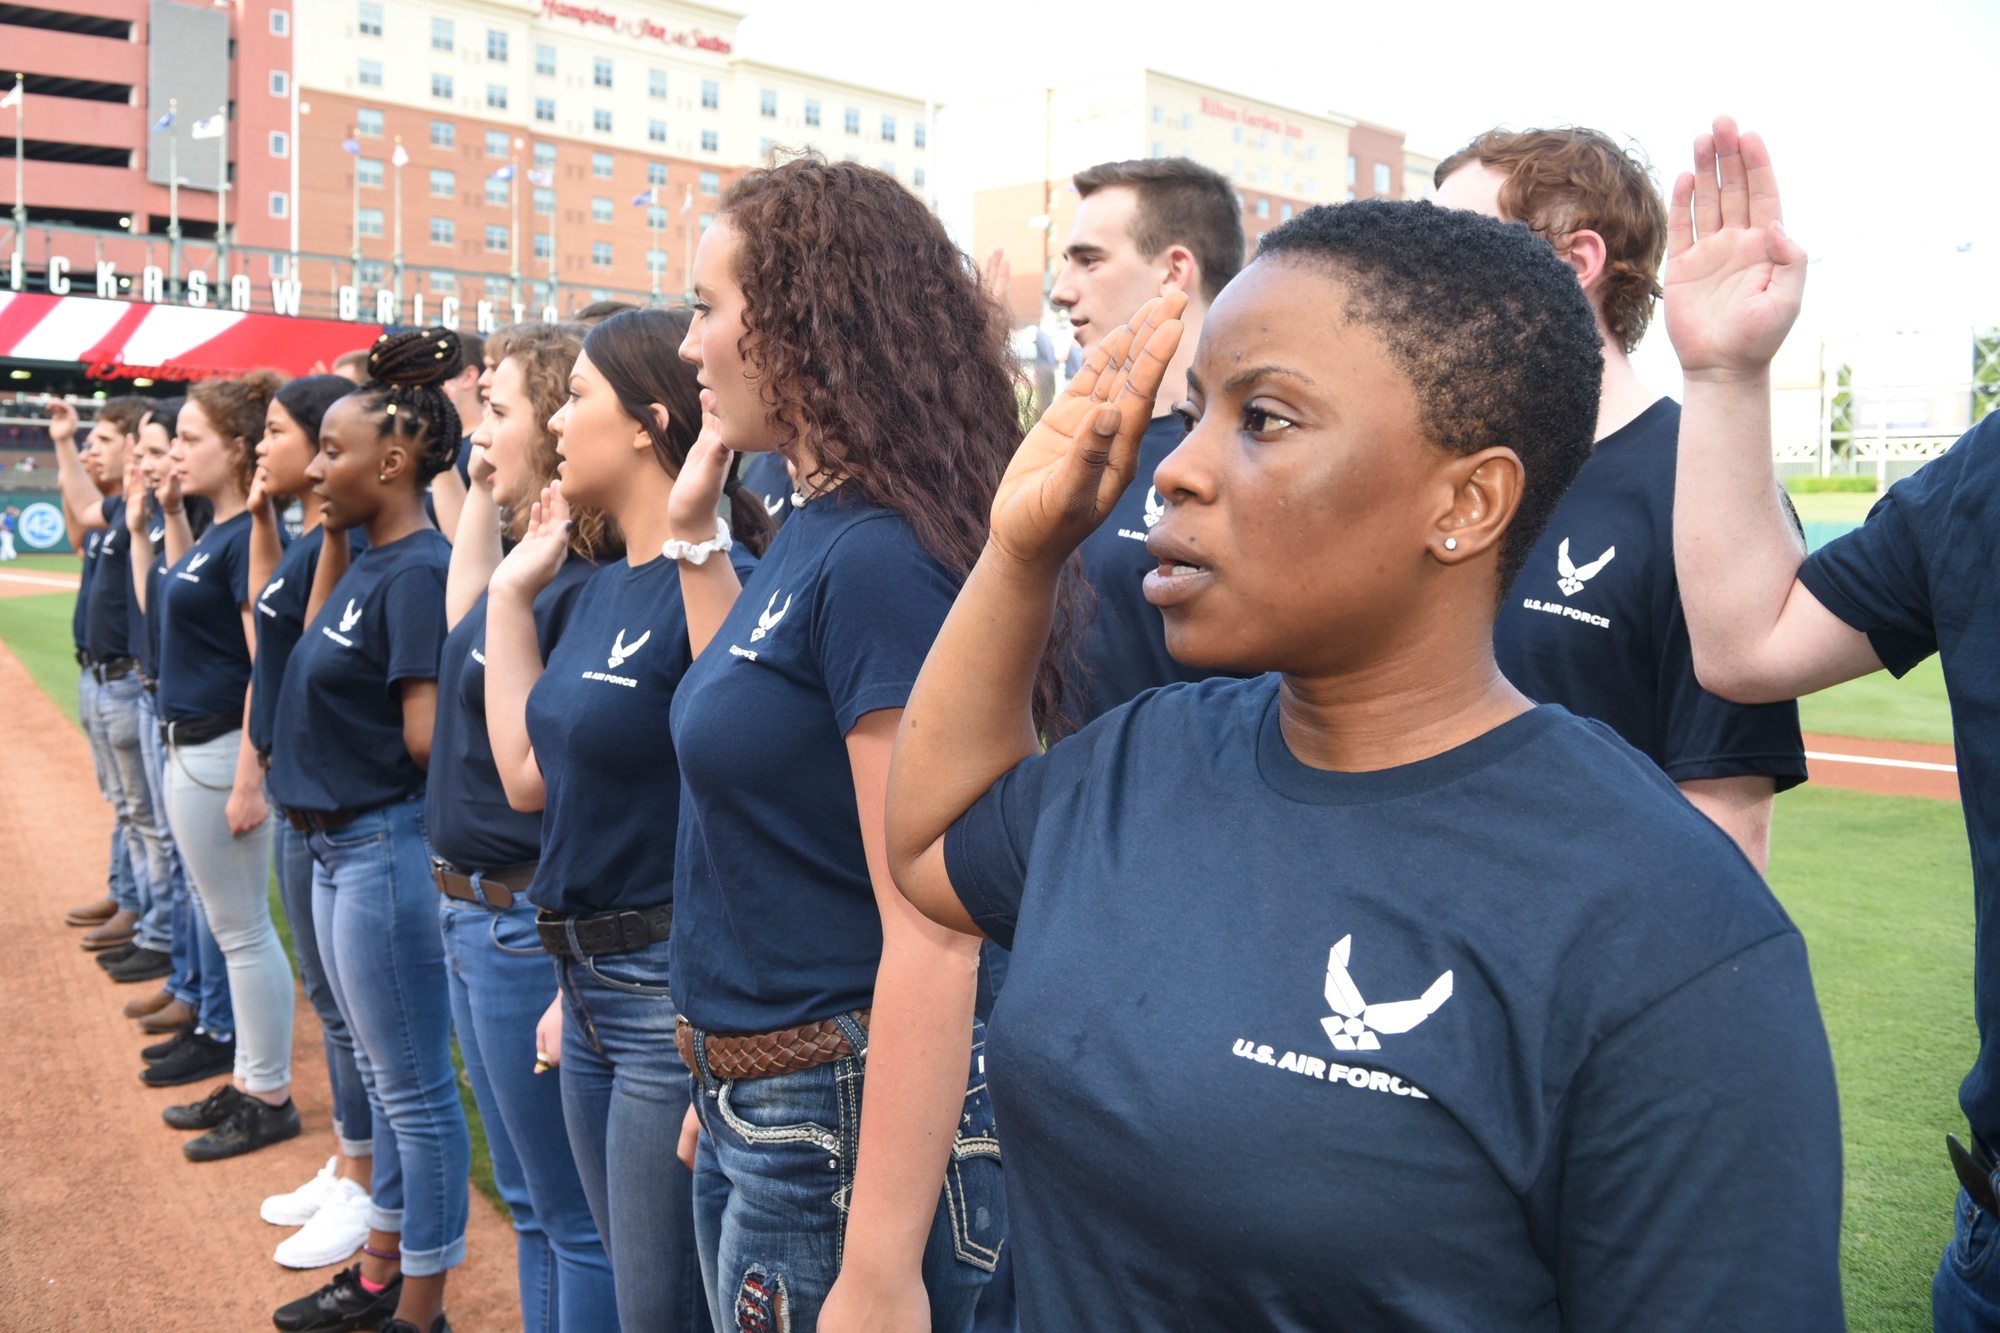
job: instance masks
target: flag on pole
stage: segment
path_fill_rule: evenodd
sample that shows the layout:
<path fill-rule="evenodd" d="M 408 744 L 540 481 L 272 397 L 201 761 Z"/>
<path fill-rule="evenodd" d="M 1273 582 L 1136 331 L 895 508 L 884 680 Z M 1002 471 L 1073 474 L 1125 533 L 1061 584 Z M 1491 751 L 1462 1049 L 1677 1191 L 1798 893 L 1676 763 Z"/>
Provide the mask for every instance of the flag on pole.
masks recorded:
<path fill-rule="evenodd" d="M 407 152 L 399 141 L 394 148 L 391 159 L 393 166 L 400 167 L 407 165 L 410 159 Z"/>
<path fill-rule="evenodd" d="M 634 197 L 632 202 L 634 206 L 642 206 L 657 205 L 659 201 L 657 187 L 653 187 Z"/>
<path fill-rule="evenodd" d="M 361 151 L 361 146 L 358 139 L 349 138 L 342 141 L 342 150 L 351 155 L 358 155 Z"/>
<path fill-rule="evenodd" d="M 527 174 L 529 179 L 533 185 L 550 189 L 553 185 L 553 169 L 530 169 Z"/>
<path fill-rule="evenodd" d="M 514 176 L 514 167 L 510 164 L 496 169 L 490 175 L 488 179 L 506 181 L 511 181 Z"/>
<path fill-rule="evenodd" d="M 0 97 L 0 109 L 11 107 L 20 107 L 23 103 L 23 83 L 18 82 L 7 92 L 4 97 Z"/>
<path fill-rule="evenodd" d="M 225 134 L 226 120 L 220 113 L 208 118 L 196 121 L 191 128 L 191 137 L 196 140 L 201 140 L 221 137 Z"/>
<path fill-rule="evenodd" d="M 156 120 L 152 128 L 153 132 L 160 132 L 170 129 L 175 123 L 175 113 L 172 109 Z"/>
<path fill-rule="evenodd" d="M 688 185 L 685 191 L 683 204 L 680 211 L 684 214 L 692 209 L 694 200 L 694 190 L 692 185 Z"/>

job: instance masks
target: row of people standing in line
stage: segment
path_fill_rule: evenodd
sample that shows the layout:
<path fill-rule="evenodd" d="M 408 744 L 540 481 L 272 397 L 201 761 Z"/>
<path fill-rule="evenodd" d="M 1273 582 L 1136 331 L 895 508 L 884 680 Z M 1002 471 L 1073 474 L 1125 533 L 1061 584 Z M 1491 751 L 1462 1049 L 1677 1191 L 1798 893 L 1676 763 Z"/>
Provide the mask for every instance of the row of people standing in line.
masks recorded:
<path fill-rule="evenodd" d="M 913 359 L 909 347 L 949 347 L 954 318 L 969 314 L 934 296 L 905 334 L 920 336 L 913 344 L 862 343 L 855 354 L 868 373 L 866 392 L 848 384 L 832 390 L 786 358 L 812 345 L 806 330 L 844 295 L 853 275 L 823 255 L 817 266 L 798 250 L 808 233 L 822 192 L 868 199 L 881 188 L 865 171 L 795 165 L 756 179 L 740 193 L 696 272 L 704 303 L 684 344 L 712 397 L 711 435 L 689 460 L 691 413 L 674 411 L 671 375 L 679 366 L 657 355 L 673 339 L 645 326 L 670 316 L 626 316 L 595 333 L 571 383 L 577 397 L 554 422 L 564 439 L 565 477 L 513 555 L 492 570 L 483 679 L 452 694 L 475 687 L 483 704 L 499 782 L 510 804 L 532 808 L 538 799 L 548 807 L 541 830 L 541 865 L 529 880 L 529 897 L 555 911 L 539 935 L 552 952 L 575 957 L 564 969 L 564 1050 L 547 1053 L 574 1059 L 577 1039 L 603 1027 L 578 986 L 579 972 L 624 998 L 656 989 L 656 1013 L 681 1013 L 682 1047 L 695 1066 L 698 1136 L 694 1229 L 716 1317 L 783 1310 L 805 1318 L 842 1273 L 832 1304 L 908 1297 L 913 1253 L 935 1260 L 946 1247 L 971 1275 L 918 1259 L 933 1316 L 947 1327 L 961 1326 L 999 1241 L 997 1196 L 983 1215 L 997 1226 L 988 1238 L 968 1233 L 962 1225 L 981 1215 L 978 1187 L 998 1158 L 975 1045 L 972 1064 L 956 1071 L 970 1086 L 949 1107 L 968 1133 L 941 1133 L 924 1115 L 941 1111 L 951 1059 L 938 1060 L 938 1045 L 957 1050 L 959 1028 L 977 1038 L 971 1015 L 975 965 L 967 945 L 897 915 L 908 910 L 880 868 L 886 852 L 872 794 L 886 785 L 889 735 L 870 734 L 899 711 L 925 653 L 985 535 L 983 506 L 1011 444 L 1004 425 L 998 450 L 980 446 L 979 421 L 1007 423 L 1007 406 L 983 402 L 977 358 L 939 364 Z M 348 782 L 363 798 L 380 794 L 342 759 L 381 754 L 399 732 L 409 758 L 432 747 L 411 732 L 411 713 L 422 713 L 421 688 L 404 687 L 395 718 L 382 711 L 372 719 L 378 745 L 358 748 L 352 713 L 324 706 L 320 718 L 344 717 L 351 734 L 299 741 L 301 774 L 274 761 L 273 790 L 328 846 L 323 855 L 339 860 L 332 844 L 359 807 L 338 804 Z M 701 529 L 714 513 L 729 447 L 766 448 L 782 443 L 800 488 L 792 530 L 738 596 L 744 561 L 716 559 L 730 545 Z M 572 617 L 553 647 L 535 622 L 540 599 L 562 589 L 563 554 L 591 524 L 575 526 L 567 505 L 588 502 L 610 514 L 631 541 L 651 518 L 654 538 L 669 529 L 679 541 L 679 563 L 644 558 L 590 577 L 586 591 L 604 584 L 600 619 Z M 377 490 L 404 476 L 409 453 L 398 455 L 389 405 L 425 423 L 427 379 L 389 367 L 387 374 L 404 374 L 400 404 L 394 380 L 383 380 L 382 417 L 350 443 L 338 411 L 331 436 L 322 424 L 320 489 L 331 515 L 341 513 L 340 484 L 364 488 L 366 464 L 378 466 Z M 681 814 L 678 855 L 668 848 L 667 893 L 655 904 L 617 898 L 563 902 L 557 896 L 564 830 L 587 845 L 578 854 L 657 849 L 660 824 L 672 830 L 677 806 Z M 591 469 L 570 466 L 583 456 L 577 424 L 618 426 L 628 455 L 651 449 L 689 469 L 677 485 L 663 465 L 656 509 L 621 508 L 630 493 L 592 491 Z M 385 686 L 395 658 L 391 622 L 371 622 L 369 606 L 412 593 L 397 586 L 427 582 L 403 569 L 348 583 L 376 554 L 373 546 L 333 591 L 340 630 L 331 603 L 315 627 L 337 648 L 382 643 Z M 674 648 L 669 689 L 674 755 L 681 767 L 633 738 L 658 735 L 633 708 L 652 658 L 639 665 L 649 648 Z M 1311 260 L 1317 248 L 1336 255 L 1333 266 L 1379 264 L 1380 238 L 1342 239 L 1307 234 L 1293 242 Z M 512 891 L 505 878 L 520 865 L 455 865 L 437 870 L 448 896 L 456 873 L 463 891 L 492 905 L 491 885 Z M 894 1079 L 894 1092 L 867 1102 L 871 1132 L 863 1136 L 848 1105 L 872 1033 L 877 1087 Z M 684 623 L 679 634 L 659 635 L 661 615 L 639 616 L 647 594 L 611 585 L 640 585 L 653 568 L 656 602 L 672 583 L 674 608 Z M 939 449 L 935 435 L 919 447 L 925 414 L 974 408 L 946 438 L 972 442 L 961 449 Z M 669 936 L 675 993 L 666 995 L 666 973 L 639 975 L 654 934 Z M 633 867 L 629 856 L 597 860 L 578 887 L 614 884 Z M 1147 422 L 1176 352 L 1163 357 L 1137 410 L 1133 440 Z M 311 639 L 308 648 L 326 664 L 331 700 L 338 698 L 343 656 Z M 851 222 L 838 234 L 862 256 L 885 239 Z M 812 278 L 779 291 L 760 287 L 755 275 L 777 269 Z M 1490 237 L 1405 235 L 1399 241 L 1476 247 Z M 293 676 L 287 668 L 284 700 L 310 699 L 312 671 Z M 586 626 L 605 642 L 575 647 L 576 662 L 564 661 L 562 643 Z M 653 349 L 619 371 L 619 348 L 625 334 Z M 960 492 L 975 498 L 968 524 L 938 499 Z M 820 1189 L 805 1173 L 808 1144 L 817 1170 L 838 1178 L 834 1189 Z M 387 825 L 380 839 L 392 846 L 421 846 L 422 828 L 399 838 Z M 781 1026 L 772 1021 L 834 1006 L 833 1017 Z M 637 799 L 660 782 L 663 769 L 673 780 L 664 803 Z M 1530 273 L 1527 288 L 1546 281 L 1522 253 L 1500 256 Z M 946 247 L 926 255 L 962 278 L 963 269 Z M 1157 481 L 1140 522 L 1149 528 L 1160 519 Z M 420 527 L 400 536 L 391 522 L 381 530 L 389 547 L 422 534 Z M 618 1224 L 603 1226 L 615 1269 L 619 1269 Z M 981 313 L 975 298 L 969 310 L 973 353 L 987 350 L 975 335 Z M 947 1171 L 946 1207 L 939 1207 L 932 1164 Z M 775 1200 L 787 1203 L 781 1229 L 764 1233 Z M 915 228 L 893 238 L 905 246 L 929 218 L 894 219 Z M 571 783 L 578 815 L 564 821 L 564 783 Z M 884 404 L 918 407 L 915 420 L 898 421 Z M 638 813 L 653 826 L 641 834 L 618 827 Z M 627 1053 L 628 1063 L 651 1059 L 658 1040 Z M 620 1060 L 609 1057 L 611 1100 L 616 1101 Z M 1595 382 L 1590 385 L 1590 429 L 1600 426 Z M 730 640 L 725 654 L 703 652 L 717 633 Z M 756 352 L 745 361 L 742 351 L 748 329 L 756 330 Z M 915 495 L 933 500 L 931 509 L 900 510 Z M 867 920 L 854 909 L 871 898 L 880 914 Z M 478 657 L 476 627 L 466 637 L 467 661 Z M 597 1218 L 620 1218 L 616 1202 L 607 1198 Z M 676 458 L 666 443 L 677 425 L 684 435 Z M 992 356 L 988 364 L 1005 386 L 1004 363 Z M 567 1124 L 574 1145 L 579 1118 L 572 1105 Z M 810 748 L 819 736 L 838 739 L 841 746 Z M 780 1036 L 778 1041 L 741 1041 L 745 1033 Z M 1144 186 L 1116 183 L 1144 203 Z M 373 530 L 383 519 L 379 505 L 363 524 Z M 856 1159 L 870 1165 L 853 1191 Z M 449 695 L 435 705 L 440 720 L 450 711 Z M 475 601 L 452 633 L 474 621 Z M 284 753 L 285 726 L 281 715 L 276 753 Z M 448 644 L 437 681 L 453 663 Z M 582 1144 L 574 1155 L 590 1182 Z M 1056 696 L 1045 688 L 1029 695 L 1040 702 Z M 389 817 L 379 799 L 366 813 Z M 668 1196 L 658 1194 L 639 1203 L 649 1209 Z M 1543 487 L 1544 517 L 1555 498 Z M 538 698 L 550 705 L 538 726 Z M 310 775 L 317 789 L 291 784 Z M 781 798 L 796 790 L 798 809 Z M 331 480 L 344 464 L 346 484 Z M 563 1099 L 572 1103 L 566 1068 Z M 748 502 L 731 511 L 750 518 Z M 627 1300 L 622 1271 L 617 1299 Z M 298 718 L 314 719 L 309 701 Z M 927 601 L 935 619 L 922 625 Z M 852 306 L 865 318 L 871 303 Z M 1381 230 L 1399 224 L 1370 219 Z M 383 349 L 385 356 L 418 344 Z"/>

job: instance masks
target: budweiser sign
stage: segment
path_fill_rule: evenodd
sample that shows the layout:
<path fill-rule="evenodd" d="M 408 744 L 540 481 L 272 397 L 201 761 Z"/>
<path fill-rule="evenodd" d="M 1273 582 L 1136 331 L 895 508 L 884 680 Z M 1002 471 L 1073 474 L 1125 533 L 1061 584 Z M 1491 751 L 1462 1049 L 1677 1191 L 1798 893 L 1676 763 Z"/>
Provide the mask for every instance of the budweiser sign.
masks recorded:
<path fill-rule="evenodd" d="M 732 53 L 732 43 L 724 37 L 696 29 L 672 30 L 646 17 L 624 17 L 595 5 L 571 3 L 566 0 L 542 0 L 542 17 L 565 19 L 593 27 L 602 27 L 628 37 L 653 40 L 663 44 L 724 55 Z"/>

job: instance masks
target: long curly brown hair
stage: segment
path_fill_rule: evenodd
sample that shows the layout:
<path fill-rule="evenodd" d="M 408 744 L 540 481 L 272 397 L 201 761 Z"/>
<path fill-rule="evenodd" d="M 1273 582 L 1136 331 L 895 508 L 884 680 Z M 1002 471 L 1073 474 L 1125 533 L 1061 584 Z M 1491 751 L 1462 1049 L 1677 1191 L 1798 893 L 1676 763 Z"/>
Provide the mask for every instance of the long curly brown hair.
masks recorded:
<path fill-rule="evenodd" d="M 741 355 L 761 373 L 761 393 L 780 431 L 780 449 L 789 459 L 809 450 L 821 476 L 858 488 L 868 500 L 904 516 L 925 552 L 963 580 L 985 545 L 994 491 L 1023 435 L 1015 365 L 1001 311 L 982 291 L 976 270 L 924 203 L 882 171 L 807 155 L 741 177 L 724 196 L 721 209 L 740 238 L 735 274 L 746 300 Z M 1071 578 L 1034 690 L 1037 722 L 1052 735 L 1066 730 L 1074 691 L 1071 643 L 1078 580 Z"/>
<path fill-rule="evenodd" d="M 497 350 L 501 362 L 512 359 L 520 369 L 534 421 L 535 439 L 530 455 L 533 473 L 532 492 L 534 496 L 558 477 L 559 454 L 546 422 L 567 402 L 569 375 L 582 348 L 586 329 L 578 324 L 522 325 L 503 328 L 506 339 Z M 573 506 L 569 544 L 575 554 L 596 564 L 623 558 L 626 540 L 614 521 L 603 510 L 582 506 Z M 525 533 L 532 510 L 527 506 L 506 512 L 503 530 L 508 539 L 518 542 Z M 487 339 L 487 350 L 495 350 L 495 338 Z"/>

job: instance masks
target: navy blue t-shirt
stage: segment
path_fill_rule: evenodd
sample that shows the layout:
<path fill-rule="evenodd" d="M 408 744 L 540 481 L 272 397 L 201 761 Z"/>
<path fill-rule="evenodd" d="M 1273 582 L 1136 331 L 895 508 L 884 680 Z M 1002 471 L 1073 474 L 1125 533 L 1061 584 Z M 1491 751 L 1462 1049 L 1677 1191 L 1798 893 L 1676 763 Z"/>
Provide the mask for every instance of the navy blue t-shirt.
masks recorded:
<path fill-rule="evenodd" d="M 131 540 L 125 524 L 125 500 L 121 495 L 104 499 L 100 513 L 109 526 L 102 534 L 88 597 L 85 634 L 86 646 L 94 659 L 103 661 L 134 656 L 129 635 L 131 594 L 130 569 Z"/>
<path fill-rule="evenodd" d="M 1142 438 L 1138 470 L 1105 521 L 1079 546 L 1085 577 L 1094 595 L 1094 615 L 1077 651 L 1087 673 L 1082 723 L 1092 720 L 1151 688 L 1175 682 L 1193 682 L 1213 677 L 1216 673 L 1180 665 L 1167 651 L 1162 613 L 1143 598 L 1143 577 L 1159 565 L 1146 551 L 1144 541 L 1165 510 L 1152 480 L 1158 466 L 1186 437 L 1182 420 L 1172 415 L 1153 419 Z"/>
<path fill-rule="evenodd" d="M 946 835 L 950 881 L 975 922 L 1014 953 L 987 1035 L 988 1073 L 1006 1146 L 1008 1210 L 1024 1329 L 1341 1328 L 1531 1330 L 1840 1329 L 1841 1144 L 1834 1074 L 1800 936 L 1743 855 L 1645 760 L 1603 726 L 1545 705 L 1430 760 L 1368 774 L 1315 770 L 1293 756 L 1279 728 L 1277 676 L 1155 691 L 1008 773 Z"/>
<path fill-rule="evenodd" d="M 1502 604 L 1495 624 L 1495 653 L 1503 674 L 1528 697 L 1604 722 L 1677 781 L 1754 775 L 1771 776 L 1780 792 L 1806 780 L 1806 766 L 1796 701 L 1749 706 L 1732 703 L 1702 688 L 1695 674 L 1673 557 L 1672 526 L 1680 406 L 1666 397 L 1597 444 Z"/>
<path fill-rule="evenodd" d="M 2000 575 L 1992 556 L 2000 536 L 2000 415 L 1989 415 L 1943 455 L 1896 485 L 1872 508 L 1863 527 L 1837 538 L 1808 557 L 1798 576 L 1803 584 L 1834 616 L 1867 635 L 1880 661 L 1898 678 L 1936 651 L 1940 656 L 1951 710 L 1963 808 L 1970 843 L 1975 895 L 1974 1003 L 1981 1049 L 1960 1090 L 1960 1104 L 1973 1130 L 1990 1145 L 2000 1145 L 2000 671 Z"/>
<path fill-rule="evenodd" d="M 145 610 L 141 611 L 138 596 L 128 596 L 128 641 L 148 678 L 157 678 L 162 617 L 160 610 L 160 591 L 168 566 L 165 548 L 166 523 L 156 500 L 148 496 L 148 538 L 154 555 L 151 563 L 144 571 L 129 569 L 134 588 L 142 577 L 146 581 Z M 184 496 L 183 506 L 192 537 L 197 540 L 207 531 L 212 510 L 205 499 Z"/>
<path fill-rule="evenodd" d="M 426 830 L 436 853 L 462 871 L 495 871 L 536 861 L 539 856 L 542 815 L 515 811 L 509 804 L 494 761 L 487 727 L 485 686 L 487 598 L 484 592 L 444 640 L 439 669 L 439 693 L 426 798 Z M 572 555 L 533 602 L 538 637 L 544 661 L 562 635 L 581 589 L 597 567 Z"/>
<path fill-rule="evenodd" d="M 87 621 L 90 593 L 98 558 L 105 533 L 94 530 L 85 532 L 81 554 L 81 571 L 80 582 L 72 617 L 72 629 L 74 645 L 79 650 L 88 650 Z"/>
<path fill-rule="evenodd" d="M 425 773 L 410 756 L 403 740 L 403 711 L 399 681 L 436 679 L 445 634 L 445 582 L 451 548 L 441 534 L 429 528 L 357 555 L 295 647 L 284 674 L 275 721 L 269 783 L 272 796 L 284 809 L 309 811 L 366 810 L 413 796 L 424 790 Z"/>
<path fill-rule="evenodd" d="M 241 716 L 252 665 L 240 608 L 248 601 L 250 515 L 246 511 L 208 528 L 169 569 L 161 582 L 158 598 L 162 614 L 157 695 L 162 718 L 173 722 L 229 714 Z"/>
<path fill-rule="evenodd" d="M 790 498 L 794 492 L 793 482 L 783 456 L 775 451 L 749 454 L 739 475 L 743 486 L 759 499 L 773 525 L 781 527 L 789 517 L 792 508 Z"/>
<path fill-rule="evenodd" d="M 287 665 L 304 629 L 304 617 L 325 534 L 320 526 L 291 540 L 282 522 L 278 527 L 285 550 L 271 578 L 258 593 L 255 604 L 258 645 L 254 667 L 249 729 L 252 746 L 266 754 L 272 749 L 276 715 Z M 356 555 L 366 547 L 365 530 L 353 529 L 347 533 L 351 549 Z"/>
<path fill-rule="evenodd" d="M 921 548 L 907 520 L 843 486 L 796 509 L 682 686 L 673 708 L 673 739 L 686 791 L 676 872 L 672 967 L 675 998 L 691 1023 L 711 1031 L 755 1034 L 822 1020 L 870 1005 L 882 944 L 880 918 L 867 868 L 845 736 L 865 713 L 903 707 L 960 582 Z"/>
<path fill-rule="evenodd" d="M 661 556 L 635 567 L 623 560 L 596 570 L 577 594 L 565 628 L 527 702 L 526 721 L 546 791 L 541 827 L 541 861 L 528 895 L 539 907 L 576 916 L 657 906 L 676 899 L 676 850 L 681 780 L 670 733 L 670 712 L 692 660 L 677 562 Z M 742 578 L 755 569 L 754 557 L 739 547 L 729 557 Z"/>

